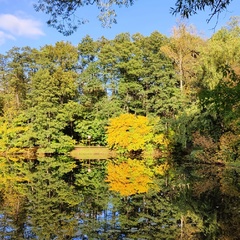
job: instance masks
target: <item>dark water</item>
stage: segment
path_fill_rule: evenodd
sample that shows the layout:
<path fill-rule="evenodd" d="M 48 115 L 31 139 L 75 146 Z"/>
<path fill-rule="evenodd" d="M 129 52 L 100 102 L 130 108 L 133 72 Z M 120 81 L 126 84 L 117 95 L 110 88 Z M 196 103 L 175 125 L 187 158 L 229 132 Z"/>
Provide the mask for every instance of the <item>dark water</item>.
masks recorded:
<path fill-rule="evenodd" d="M 72 239 L 76 240 L 87 239 L 123 239 L 127 240 L 134 239 L 184 239 L 223 240 L 240 239 L 240 168 L 208 165 L 192 164 L 177 166 L 171 165 L 161 173 L 151 175 L 153 180 L 147 193 L 140 193 L 129 196 L 122 196 L 117 192 L 109 191 L 109 183 L 106 182 L 107 172 L 106 168 L 109 162 L 104 160 L 76 160 L 66 157 L 41 158 L 37 160 L 13 159 L 0 158 L 0 239 L 38 239 L 42 240 L 55 239 Z M 122 183 L 126 189 L 134 186 L 123 182 L 132 178 L 134 172 L 130 176 L 126 176 Z M 148 164 L 148 171 L 155 168 L 154 162 Z M 140 183 L 144 183 L 144 179 L 135 184 L 138 188 Z M 117 178 L 118 171 L 116 177 L 120 183 L 122 178 Z"/>

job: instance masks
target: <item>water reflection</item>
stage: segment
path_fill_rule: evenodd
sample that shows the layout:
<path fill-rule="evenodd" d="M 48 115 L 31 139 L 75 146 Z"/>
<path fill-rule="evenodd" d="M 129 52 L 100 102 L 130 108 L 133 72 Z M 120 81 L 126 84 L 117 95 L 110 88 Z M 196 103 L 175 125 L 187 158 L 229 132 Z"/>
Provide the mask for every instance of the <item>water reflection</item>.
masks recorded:
<path fill-rule="evenodd" d="M 94 239 L 210 239 L 240 239 L 239 227 L 240 223 L 240 180 L 240 168 L 235 168 L 206 165 L 163 166 L 157 165 L 153 161 L 145 166 L 139 164 L 138 174 L 145 170 L 147 176 L 152 178 L 143 178 L 139 179 L 139 175 L 134 175 L 132 162 L 126 160 L 129 164 L 123 180 L 121 174 L 115 176 L 124 188 L 131 187 L 128 191 L 131 195 L 121 194 L 116 187 L 114 191 L 109 191 L 110 186 L 109 179 L 109 167 L 113 162 L 100 160 L 82 161 L 72 159 L 68 157 L 63 156 L 56 158 L 40 158 L 36 160 L 0 158 L 0 233 L 1 239 Z M 138 189 L 137 195 L 131 192 L 134 188 Z M 147 182 L 148 188 L 139 185 Z M 127 166 L 116 163 L 120 167 Z M 147 189 L 147 191 L 138 191 L 140 189 Z M 131 184 L 125 183 L 131 179 Z M 153 170 L 152 174 L 149 169 Z"/>

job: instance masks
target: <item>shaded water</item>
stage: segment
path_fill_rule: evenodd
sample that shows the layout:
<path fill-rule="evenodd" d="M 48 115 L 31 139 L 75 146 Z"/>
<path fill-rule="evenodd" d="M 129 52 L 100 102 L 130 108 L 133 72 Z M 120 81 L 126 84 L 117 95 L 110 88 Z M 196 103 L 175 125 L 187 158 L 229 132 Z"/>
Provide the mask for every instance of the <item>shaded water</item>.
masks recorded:
<path fill-rule="evenodd" d="M 130 197 L 122 196 L 118 192 L 109 191 L 109 186 L 106 180 L 106 167 L 110 160 L 75 160 L 64 156 L 56 158 L 41 158 L 37 160 L 13 159 L 0 158 L 0 239 L 38 239 L 42 240 L 55 239 L 126 239 L 210 239 L 240 239 L 240 168 L 192 164 L 181 166 L 172 166 L 163 174 L 156 175 L 148 192 L 130 195 Z M 129 183 L 125 183 L 125 188 L 129 187 Z"/>

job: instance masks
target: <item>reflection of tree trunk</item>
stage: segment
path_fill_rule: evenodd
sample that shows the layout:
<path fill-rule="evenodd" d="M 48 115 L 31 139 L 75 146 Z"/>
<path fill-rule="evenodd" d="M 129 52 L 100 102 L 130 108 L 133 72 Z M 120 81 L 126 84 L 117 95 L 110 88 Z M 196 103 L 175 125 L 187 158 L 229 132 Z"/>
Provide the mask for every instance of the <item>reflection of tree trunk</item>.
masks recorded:
<path fill-rule="evenodd" d="M 182 240 L 183 238 L 183 229 L 184 221 L 184 217 L 182 214 L 181 219 L 181 235 L 180 239 Z"/>
<path fill-rule="evenodd" d="M 145 195 L 143 195 L 143 213 L 147 213 L 145 211 L 146 202 L 145 199 Z"/>
<path fill-rule="evenodd" d="M 16 105 L 18 109 L 20 105 L 19 97 L 18 93 L 16 91 Z"/>
<path fill-rule="evenodd" d="M 183 68 L 182 64 L 183 64 L 182 54 L 180 51 L 179 62 L 179 70 L 180 84 L 180 89 L 182 93 L 183 90 Z"/>

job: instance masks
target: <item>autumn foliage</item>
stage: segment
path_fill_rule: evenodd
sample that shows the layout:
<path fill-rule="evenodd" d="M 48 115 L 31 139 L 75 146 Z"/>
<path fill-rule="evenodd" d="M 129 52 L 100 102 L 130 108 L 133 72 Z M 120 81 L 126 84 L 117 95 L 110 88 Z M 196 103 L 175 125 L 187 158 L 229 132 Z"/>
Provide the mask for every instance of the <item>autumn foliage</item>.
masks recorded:
<path fill-rule="evenodd" d="M 121 148 L 126 150 L 131 151 L 143 150 L 148 142 L 152 139 L 152 127 L 150 126 L 148 118 L 143 116 L 138 116 L 131 114 L 123 114 L 118 117 L 110 119 L 109 127 L 108 125 L 107 130 L 107 140 L 109 147 L 114 148 L 112 149 L 117 149 Z"/>

